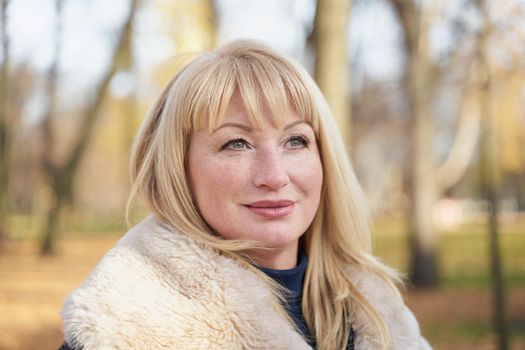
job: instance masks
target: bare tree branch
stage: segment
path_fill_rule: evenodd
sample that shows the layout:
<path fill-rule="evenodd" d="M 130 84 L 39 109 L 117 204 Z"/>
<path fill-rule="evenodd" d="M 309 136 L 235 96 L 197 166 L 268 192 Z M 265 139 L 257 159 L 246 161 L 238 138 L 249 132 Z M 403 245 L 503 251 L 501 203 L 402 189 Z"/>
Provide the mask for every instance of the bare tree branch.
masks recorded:
<path fill-rule="evenodd" d="M 480 124 L 479 111 L 476 107 L 478 94 L 470 95 L 463 100 L 461 111 L 459 114 L 459 119 L 456 136 L 451 149 L 447 158 L 437 169 L 437 188 L 438 196 L 459 182 L 466 172 L 472 160 L 474 154 L 477 148 L 480 131 Z"/>
<path fill-rule="evenodd" d="M 57 91 L 59 65 L 60 65 L 59 59 L 62 49 L 62 42 L 61 38 L 62 32 L 62 17 L 64 1 L 62 0 L 56 0 L 55 5 L 55 15 L 56 15 L 54 31 L 54 44 L 53 57 L 47 75 L 46 83 L 47 107 L 41 122 L 42 138 L 41 155 L 42 153 L 42 164 L 47 174 L 52 177 L 55 176 L 55 167 L 53 163 L 52 156 L 55 142 L 52 130 L 52 120 L 55 113 L 56 89 Z"/>
<path fill-rule="evenodd" d="M 44 254 L 49 254 L 53 252 L 54 239 L 56 234 L 58 221 L 62 206 L 65 198 L 71 195 L 74 176 L 75 176 L 80 162 L 93 133 L 96 119 L 102 106 L 103 99 L 107 91 L 110 82 L 118 68 L 118 58 L 131 39 L 132 31 L 132 25 L 138 4 L 138 0 L 131 0 L 128 14 L 118 35 L 117 43 L 111 56 L 109 68 L 103 75 L 99 83 L 96 88 L 97 93 L 88 106 L 81 119 L 79 133 L 74 143 L 71 153 L 62 165 L 55 164 L 51 161 L 47 161 L 49 168 L 49 172 L 48 176 L 51 180 L 51 186 L 55 197 L 52 201 L 48 214 L 47 223 L 42 236 L 42 244 L 41 249 Z M 57 4 L 62 2 L 62 0 L 57 0 Z M 50 158 L 50 153 L 45 155 Z"/>

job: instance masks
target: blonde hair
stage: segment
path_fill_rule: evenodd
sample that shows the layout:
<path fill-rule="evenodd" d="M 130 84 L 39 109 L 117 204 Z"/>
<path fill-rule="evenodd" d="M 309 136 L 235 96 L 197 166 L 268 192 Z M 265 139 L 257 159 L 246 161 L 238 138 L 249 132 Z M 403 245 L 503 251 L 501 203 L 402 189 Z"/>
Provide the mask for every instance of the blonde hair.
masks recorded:
<path fill-rule="evenodd" d="M 200 215 L 192 197 L 186 170 L 186 155 L 192 130 L 219 127 L 233 93 L 238 90 L 251 121 L 256 128 L 261 126 L 261 110 L 264 102 L 270 107 L 276 125 L 281 125 L 281 119 L 290 107 L 310 124 L 315 132 L 323 166 L 323 185 L 320 205 L 312 223 L 301 239 L 301 245 L 309 259 L 304 285 L 302 310 L 309 329 L 316 338 L 318 349 L 345 349 L 351 330 L 351 313 L 357 308 L 363 312 L 374 329 L 380 346 L 387 347 L 390 342 L 389 331 L 380 315 L 358 290 L 349 276 L 348 268 L 353 267 L 380 276 L 398 297 L 397 277 L 394 272 L 377 261 L 371 254 L 371 233 L 369 216 L 365 208 L 365 200 L 349 161 L 345 148 L 326 102 L 317 86 L 302 67 L 264 44 L 252 41 L 243 40 L 231 43 L 211 53 L 200 54 L 179 71 L 164 90 L 143 123 L 134 143 L 131 160 L 131 174 L 133 185 L 128 205 L 137 194 L 155 215 L 196 240 L 233 258 L 256 273 L 271 286 L 278 298 L 281 291 L 250 264 L 243 251 L 254 247 L 254 242 L 223 239 L 211 229 Z M 277 298 L 274 307 L 290 321 Z"/>

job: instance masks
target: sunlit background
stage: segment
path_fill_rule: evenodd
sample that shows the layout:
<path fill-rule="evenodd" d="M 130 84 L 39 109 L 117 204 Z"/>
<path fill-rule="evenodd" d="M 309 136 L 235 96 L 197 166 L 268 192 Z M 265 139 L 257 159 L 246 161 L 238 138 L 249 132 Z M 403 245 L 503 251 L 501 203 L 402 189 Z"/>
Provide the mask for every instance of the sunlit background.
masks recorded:
<path fill-rule="evenodd" d="M 333 110 L 374 217 L 376 255 L 408 276 L 406 299 L 421 324 L 423 334 L 436 349 L 525 349 L 525 130 L 525 0 L 241 0 L 2 0 L 0 38 L 0 295 L 0 349 L 56 349 L 62 341 L 59 311 L 65 297 L 85 279 L 99 259 L 127 229 L 124 215 L 129 188 L 128 161 L 133 136 L 155 98 L 190 53 L 205 51 L 237 38 L 254 38 L 267 42 L 302 63 L 315 78 Z M 132 224 L 147 214 L 138 202 L 131 207 Z"/>

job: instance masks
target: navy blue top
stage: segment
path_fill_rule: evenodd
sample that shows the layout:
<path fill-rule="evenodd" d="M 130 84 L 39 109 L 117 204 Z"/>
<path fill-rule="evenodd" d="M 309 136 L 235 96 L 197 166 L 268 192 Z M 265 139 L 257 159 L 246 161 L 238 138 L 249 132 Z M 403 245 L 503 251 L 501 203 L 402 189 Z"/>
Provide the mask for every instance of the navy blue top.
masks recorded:
<path fill-rule="evenodd" d="M 304 277 L 308 263 L 308 259 L 304 253 L 301 250 L 298 255 L 298 259 L 297 266 L 291 269 L 283 270 L 277 270 L 260 267 L 261 270 L 268 276 L 287 289 L 290 292 L 285 294 L 285 302 L 284 307 L 309 344 L 315 349 L 315 337 L 312 336 L 309 331 L 301 309 L 303 286 Z"/>
<path fill-rule="evenodd" d="M 310 346 L 314 349 L 316 348 L 316 340 L 314 336 L 312 336 L 306 324 L 301 308 L 304 278 L 308 262 L 307 256 L 300 250 L 298 254 L 298 259 L 297 266 L 291 269 L 283 270 L 276 270 L 267 268 L 259 267 L 264 273 L 285 288 L 290 292 L 284 295 L 285 299 L 284 307 L 296 325 L 298 329 L 302 332 L 303 336 Z M 355 332 L 351 328 L 351 332 L 346 350 L 354 350 Z"/>

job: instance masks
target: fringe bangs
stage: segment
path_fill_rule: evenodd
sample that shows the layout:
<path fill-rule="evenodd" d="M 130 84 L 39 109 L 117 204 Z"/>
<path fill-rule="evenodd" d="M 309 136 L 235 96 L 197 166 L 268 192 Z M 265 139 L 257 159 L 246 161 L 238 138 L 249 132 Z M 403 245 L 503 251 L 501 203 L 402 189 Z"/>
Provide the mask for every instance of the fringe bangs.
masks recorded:
<path fill-rule="evenodd" d="M 310 124 L 317 137 L 319 128 L 319 117 L 313 104 L 313 99 L 310 95 L 301 75 L 297 73 L 295 68 L 275 57 L 251 52 L 219 52 L 215 54 L 201 56 L 183 69 L 178 80 L 172 87 L 173 103 L 169 103 L 181 115 L 173 117 L 180 119 L 180 123 L 175 123 L 186 133 L 196 130 L 208 129 L 212 131 L 218 128 L 223 121 L 227 108 L 234 93 L 239 93 L 244 105 L 251 124 L 254 129 L 260 130 L 263 124 L 262 117 L 265 110 L 271 113 L 273 123 L 278 127 L 282 127 L 287 114 L 294 112 L 303 120 Z"/>

